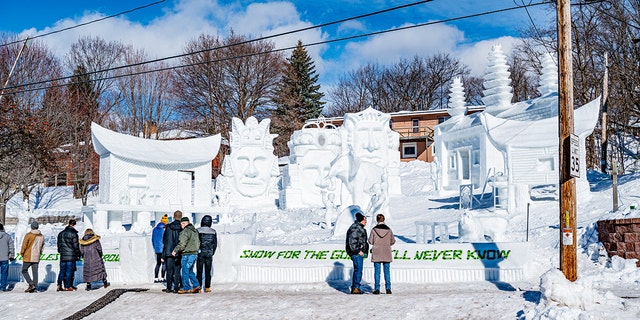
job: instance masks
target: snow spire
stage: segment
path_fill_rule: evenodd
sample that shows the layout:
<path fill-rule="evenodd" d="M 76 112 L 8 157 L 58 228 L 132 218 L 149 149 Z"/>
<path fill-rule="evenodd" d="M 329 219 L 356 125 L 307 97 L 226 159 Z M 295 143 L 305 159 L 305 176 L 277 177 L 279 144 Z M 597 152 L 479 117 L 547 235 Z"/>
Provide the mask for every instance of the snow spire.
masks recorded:
<path fill-rule="evenodd" d="M 554 92 L 558 92 L 558 69 L 556 64 L 552 56 L 548 53 L 545 53 L 541 61 L 542 67 L 538 90 L 542 96 Z"/>
<path fill-rule="evenodd" d="M 506 58 L 501 49 L 501 45 L 495 45 L 492 48 L 488 58 L 488 65 L 486 69 L 483 84 L 485 89 L 483 92 L 484 97 L 481 99 L 486 107 L 486 111 L 492 114 L 496 114 L 506 109 L 511 106 L 511 100 L 513 96 L 510 77 L 509 68 L 506 62 Z"/>
<path fill-rule="evenodd" d="M 464 89 L 463 85 L 461 81 L 460 77 L 455 77 L 451 85 L 449 97 L 449 107 L 448 111 L 449 115 L 453 117 L 465 115 L 468 109 L 466 105 Z"/>

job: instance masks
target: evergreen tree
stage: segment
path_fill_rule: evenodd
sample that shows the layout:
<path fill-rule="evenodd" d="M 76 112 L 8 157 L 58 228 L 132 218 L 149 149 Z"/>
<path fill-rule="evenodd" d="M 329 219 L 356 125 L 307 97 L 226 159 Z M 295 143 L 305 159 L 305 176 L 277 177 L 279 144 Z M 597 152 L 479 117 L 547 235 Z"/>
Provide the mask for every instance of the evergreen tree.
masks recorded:
<path fill-rule="evenodd" d="M 287 62 L 284 67 L 284 74 L 274 94 L 273 101 L 276 107 L 272 114 L 272 127 L 278 135 L 274 142 L 275 146 L 275 151 L 278 156 L 284 156 L 289 154 L 287 143 L 292 133 L 302 127 L 306 120 L 319 117 L 325 102 L 321 101 L 324 95 L 320 90 L 320 85 L 317 84 L 318 76 L 316 72 L 314 63 L 303 46 L 301 41 L 299 40 L 296 47 L 292 52 L 291 58 L 287 58 Z"/>

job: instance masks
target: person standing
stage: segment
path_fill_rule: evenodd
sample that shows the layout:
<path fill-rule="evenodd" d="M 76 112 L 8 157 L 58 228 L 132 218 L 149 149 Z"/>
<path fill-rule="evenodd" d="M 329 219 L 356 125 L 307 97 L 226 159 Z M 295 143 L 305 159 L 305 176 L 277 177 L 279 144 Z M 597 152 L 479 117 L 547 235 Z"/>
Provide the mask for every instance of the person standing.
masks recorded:
<path fill-rule="evenodd" d="M 9 234 L 4 231 L 4 227 L 2 223 L 0 223 L 0 291 L 8 291 L 7 285 L 9 266 L 9 262 L 15 259 L 15 254 L 14 243 L 12 238 Z"/>
<path fill-rule="evenodd" d="M 68 224 L 63 231 L 60 232 L 57 237 L 57 246 L 60 259 L 60 269 L 57 281 L 57 291 L 72 291 L 77 289 L 74 285 L 74 274 L 76 270 L 76 263 L 80 258 L 81 254 L 79 246 L 79 241 L 78 232 L 75 228 L 76 223 L 76 219 L 70 219 Z"/>
<path fill-rule="evenodd" d="M 193 270 L 194 265 L 197 259 L 200 246 L 200 242 L 197 229 L 189 221 L 189 217 L 182 217 L 180 221 L 182 229 L 179 238 L 178 244 L 172 252 L 172 256 L 182 255 L 181 262 L 181 266 L 182 270 L 181 274 L 182 280 L 182 290 L 178 290 L 178 294 L 191 293 L 199 293 L 201 288 L 197 278 Z"/>
<path fill-rule="evenodd" d="M 377 214 L 376 219 L 377 225 L 372 228 L 368 241 L 372 245 L 371 254 L 371 260 L 374 264 L 374 278 L 375 284 L 373 294 L 380 294 L 380 268 L 382 264 L 384 274 L 386 294 L 391 294 L 390 268 L 390 264 L 392 261 L 392 255 L 391 246 L 395 244 L 395 238 L 393 232 L 385 223 L 385 216 L 382 214 Z"/>
<path fill-rule="evenodd" d="M 367 232 L 365 226 L 367 221 L 359 206 L 355 206 L 351 210 L 356 212 L 354 223 L 349 228 L 346 235 L 346 253 L 350 256 L 353 263 L 353 270 L 352 279 L 351 294 L 362 294 L 361 284 L 363 269 L 363 259 L 365 258 L 368 251 Z"/>
<path fill-rule="evenodd" d="M 38 222 L 34 221 L 31 224 L 31 231 L 25 235 L 22 244 L 20 253 L 23 259 L 22 272 L 23 277 L 30 286 L 24 292 L 32 293 L 37 291 L 38 279 L 38 271 L 40 256 L 43 251 L 44 245 L 44 237 L 40 231 Z M 28 270 L 30 267 L 34 278 L 30 278 Z"/>
<path fill-rule="evenodd" d="M 174 293 L 178 292 L 181 283 L 180 272 L 180 256 L 176 257 L 172 255 L 173 250 L 178 244 L 180 233 L 182 230 L 180 222 L 182 215 L 182 211 L 176 210 L 173 215 L 173 221 L 166 226 L 163 236 L 163 255 L 166 268 L 166 289 L 162 290 L 168 293 Z"/>
<path fill-rule="evenodd" d="M 217 246 L 217 234 L 215 229 L 211 228 L 212 222 L 212 217 L 209 215 L 205 215 L 201 220 L 201 227 L 197 229 L 199 236 L 200 244 L 200 248 L 197 259 L 196 270 L 196 276 L 199 284 L 203 284 L 202 279 L 202 275 L 204 271 L 204 292 L 207 293 L 211 292 L 211 281 L 212 275 L 211 271 L 212 267 L 212 258 L 215 253 Z"/>
<path fill-rule="evenodd" d="M 100 237 L 94 233 L 92 229 L 89 228 L 85 230 L 83 238 L 79 240 L 80 248 L 84 260 L 83 265 L 83 280 L 86 284 L 86 289 L 87 291 L 91 290 L 91 282 L 102 281 L 103 283 L 103 287 L 106 288 L 111 284 L 107 280 L 107 275 L 105 266 L 102 257 L 103 253 L 100 241 Z"/>
<path fill-rule="evenodd" d="M 157 223 L 152 232 L 152 243 L 156 257 L 156 263 L 154 273 L 154 282 L 157 283 L 163 282 L 165 275 L 165 265 L 163 262 L 163 250 L 164 246 L 163 241 L 163 237 L 165 228 L 168 223 L 168 217 L 165 213 L 162 217 L 159 223 Z M 161 271 L 161 278 L 157 277 Z"/>

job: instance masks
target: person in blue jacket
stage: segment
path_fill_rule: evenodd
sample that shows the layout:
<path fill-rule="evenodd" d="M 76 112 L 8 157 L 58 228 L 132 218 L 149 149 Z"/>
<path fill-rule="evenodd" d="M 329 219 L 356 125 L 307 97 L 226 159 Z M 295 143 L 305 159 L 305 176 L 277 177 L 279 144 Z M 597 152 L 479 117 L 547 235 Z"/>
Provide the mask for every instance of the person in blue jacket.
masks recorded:
<path fill-rule="evenodd" d="M 153 281 L 156 283 L 164 282 L 166 268 L 164 263 L 163 254 L 163 250 L 164 246 L 163 241 L 163 236 L 165 228 L 168 223 L 168 217 L 166 213 L 162 217 L 159 223 L 157 223 L 152 233 L 152 242 L 156 256 L 156 262 L 154 276 L 155 280 Z M 161 277 L 157 277 L 160 272 Z"/>

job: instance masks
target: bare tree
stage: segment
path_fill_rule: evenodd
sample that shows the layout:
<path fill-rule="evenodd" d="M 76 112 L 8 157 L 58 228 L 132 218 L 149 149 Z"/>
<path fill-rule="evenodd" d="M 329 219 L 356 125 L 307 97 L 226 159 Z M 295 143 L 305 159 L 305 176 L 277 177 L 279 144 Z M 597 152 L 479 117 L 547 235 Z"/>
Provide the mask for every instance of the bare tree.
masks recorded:
<path fill-rule="evenodd" d="M 329 96 L 332 101 L 328 112 L 332 115 L 341 115 L 347 112 L 359 111 L 370 106 L 384 112 L 394 112 L 404 110 L 426 110 L 446 107 L 448 93 L 451 80 L 456 76 L 467 76 L 469 72 L 468 68 L 459 61 L 446 54 L 438 54 L 427 58 L 415 57 L 411 60 L 402 59 L 397 63 L 389 67 L 384 68 L 374 64 L 368 64 L 355 71 L 350 72 L 329 92 Z"/>
<path fill-rule="evenodd" d="M 167 122 L 171 119 L 173 112 L 173 98 L 170 92 L 173 72 L 167 70 L 152 72 L 148 71 L 155 69 L 165 69 L 168 64 L 161 62 L 151 64 L 139 64 L 149 59 L 143 50 L 136 50 L 130 47 L 125 51 L 124 60 L 125 64 L 133 66 L 116 71 L 120 77 L 116 80 L 116 87 L 121 97 L 113 110 L 111 127 L 120 132 L 125 132 L 134 135 L 141 135 L 145 138 L 159 138 L 157 133 L 168 128 Z"/>
<path fill-rule="evenodd" d="M 32 41 L 26 46 L 10 79 L 8 88 L 4 90 L 0 102 L 0 222 L 5 222 L 6 203 L 15 193 L 22 192 L 27 200 L 31 190 L 37 183 L 41 182 L 46 170 L 51 169 L 54 164 L 52 150 L 56 143 L 57 129 L 52 126 L 51 118 L 46 115 L 44 106 L 47 95 L 41 90 L 35 90 L 39 85 L 33 84 L 43 79 L 58 78 L 61 74 L 60 63 L 53 55 L 44 44 L 38 41 Z M 7 44 L 0 49 L 0 77 L 4 80 L 8 79 L 9 70 L 18 55 L 20 44 Z M 15 37 L 2 37 L 0 43 L 15 42 Z"/>
<path fill-rule="evenodd" d="M 231 118 L 236 117 L 246 120 L 248 117 L 264 115 L 267 111 L 272 93 L 281 76 L 281 69 L 284 59 L 281 54 L 273 52 L 274 44 L 266 41 L 248 42 L 246 37 L 237 35 L 232 32 L 228 37 L 223 39 L 204 34 L 186 44 L 184 52 L 190 54 L 183 57 L 181 63 L 185 66 L 177 69 L 173 88 L 177 101 L 176 107 L 179 113 L 198 130 L 208 133 L 218 133 L 227 134 L 230 128 Z"/>
<path fill-rule="evenodd" d="M 95 159 L 91 139 L 90 122 L 100 122 L 119 101 L 121 97 L 119 92 L 115 89 L 114 68 L 122 65 L 124 61 L 125 46 L 118 42 L 109 42 L 97 37 L 83 37 L 73 44 L 66 58 L 66 66 L 74 72 L 67 88 L 67 105 L 73 117 L 69 118 L 68 127 L 71 147 L 69 151 L 72 161 L 71 169 L 73 173 L 74 197 L 82 199 L 83 205 L 86 205 L 88 190 L 88 185 L 92 178 Z"/>
<path fill-rule="evenodd" d="M 637 125 L 640 118 L 640 63 L 640 49 L 634 40 L 640 38 L 640 0 L 614 0 L 613 1 L 595 2 L 575 7 L 572 13 L 574 92 L 575 105 L 580 106 L 594 99 L 602 93 L 602 79 L 605 67 L 609 67 L 609 85 L 607 131 L 610 151 L 609 164 L 613 161 L 624 167 L 631 164 L 637 169 L 640 165 L 635 159 L 639 159 L 639 151 L 633 147 L 639 145 Z M 539 26 L 526 32 L 523 45 L 535 52 L 557 52 L 555 36 L 555 25 L 551 24 L 546 27 Z M 598 126 L 594 132 L 587 140 L 587 168 L 600 168 L 600 142 L 602 138 L 602 128 Z M 609 65 L 605 66 L 603 59 L 605 51 L 609 57 Z"/>

